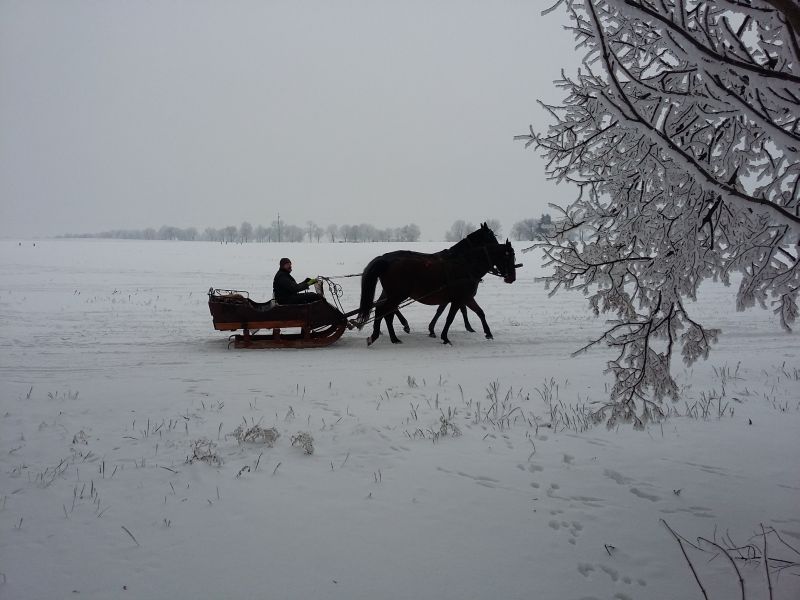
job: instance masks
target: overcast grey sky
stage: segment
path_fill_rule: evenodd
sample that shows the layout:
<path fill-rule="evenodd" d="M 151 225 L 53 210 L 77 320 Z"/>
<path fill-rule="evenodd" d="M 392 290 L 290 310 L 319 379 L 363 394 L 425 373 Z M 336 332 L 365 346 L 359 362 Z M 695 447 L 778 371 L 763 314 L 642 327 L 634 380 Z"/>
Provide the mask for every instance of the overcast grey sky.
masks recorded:
<path fill-rule="evenodd" d="M 561 94 L 551 84 L 563 68 L 574 73 L 579 59 L 561 12 L 540 16 L 550 1 L 287 1 L 0 0 L 0 237 L 28 237 L 165 225 L 205 227 L 272 222 L 280 210 L 282 220 L 300 225 L 311 219 L 320 225 L 367 222 L 383 228 L 417 222 L 425 239 L 440 239 L 455 219 L 499 218 L 506 231 L 519 219 L 541 214 L 550 202 L 565 203 L 576 191 L 544 180 L 544 160 L 512 139 L 531 124 L 543 130 L 549 120 L 535 100 L 557 101 Z"/>

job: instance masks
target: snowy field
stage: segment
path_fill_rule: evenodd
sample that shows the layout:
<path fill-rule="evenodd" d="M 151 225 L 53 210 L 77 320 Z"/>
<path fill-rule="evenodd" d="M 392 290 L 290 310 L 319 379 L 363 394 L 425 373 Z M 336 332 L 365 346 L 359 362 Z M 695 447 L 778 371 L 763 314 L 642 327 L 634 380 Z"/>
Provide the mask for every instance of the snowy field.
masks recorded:
<path fill-rule="evenodd" d="M 213 331 L 205 294 L 210 286 L 249 290 L 255 300 L 267 299 L 279 257 L 292 257 L 295 276 L 357 274 L 372 257 L 400 246 L 388 244 L 225 245 L 197 243 L 54 240 L 0 245 L 0 599 L 210 598 L 663 599 L 703 598 L 686 560 L 666 524 L 696 545 L 698 537 L 762 548 L 766 536 L 770 555 L 797 562 L 787 544 L 800 549 L 800 366 L 798 337 L 781 332 L 769 311 L 734 312 L 734 290 L 708 283 L 694 308 L 697 319 L 724 332 L 710 359 L 678 373 L 683 393 L 670 418 L 643 431 L 586 425 L 583 406 L 605 399 L 610 380 L 602 372 L 609 353 L 602 348 L 572 359 L 569 354 L 604 329 L 577 292 L 550 298 L 535 277 L 544 273 L 534 254 L 517 254 L 524 264 L 512 286 L 489 276 L 476 297 L 485 310 L 496 339 L 465 331 L 457 317 L 448 348 L 426 335 L 433 308 L 413 305 L 404 310 L 414 330 L 394 346 L 384 334 L 372 347 L 365 346 L 366 331 L 349 331 L 332 347 L 306 350 L 228 350 L 225 333 Z M 800 572 L 773 561 L 768 582 L 763 562 L 738 560 L 748 599 L 769 598 L 800 598 Z M 710 598 L 739 598 L 739 582 L 729 560 L 685 546 Z M 275 428 L 280 435 L 273 445 L 237 441 L 237 427 Z M 341 279 L 345 309 L 358 306 L 358 278 Z M 313 454 L 291 442 L 300 432 L 313 436 Z M 405 248 L 436 252 L 444 243 L 402 244 Z"/>

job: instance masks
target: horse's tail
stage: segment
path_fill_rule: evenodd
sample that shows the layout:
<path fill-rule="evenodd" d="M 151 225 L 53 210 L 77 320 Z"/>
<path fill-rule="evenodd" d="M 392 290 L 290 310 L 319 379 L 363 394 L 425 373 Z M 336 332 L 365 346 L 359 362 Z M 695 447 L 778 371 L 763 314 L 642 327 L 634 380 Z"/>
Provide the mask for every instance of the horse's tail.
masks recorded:
<path fill-rule="evenodd" d="M 376 288 L 379 277 L 384 273 L 389 263 L 382 255 L 373 259 L 366 267 L 362 273 L 361 288 L 361 294 L 359 310 L 357 321 L 360 325 L 358 326 L 363 326 L 369 317 L 372 308 Z"/>

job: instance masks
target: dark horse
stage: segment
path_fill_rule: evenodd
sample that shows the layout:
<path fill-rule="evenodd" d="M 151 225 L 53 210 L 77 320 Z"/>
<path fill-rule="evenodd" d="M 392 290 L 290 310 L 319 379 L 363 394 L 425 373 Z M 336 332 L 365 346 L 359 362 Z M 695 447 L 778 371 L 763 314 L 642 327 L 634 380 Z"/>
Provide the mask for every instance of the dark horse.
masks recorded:
<path fill-rule="evenodd" d="M 449 248 L 434 254 L 431 256 L 438 256 L 453 257 L 468 249 L 488 245 L 494 245 L 498 243 L 494 233 L 484 221 L 479 229 L 469 234 L 462 240 Z M 492 333 L 486 320 L 484 312 L 474 299 L 474 293 L 473 298 L 467 301 L 460 307 L 466 331 L 474 332 L 467 315 L 466 308 L 468 307 L 480 318 L 486 338 L 493 339 Z M 450 303 L 444 303 L 439 305 L 435 314 L 428 327 L 430 337 L 436 337 L 434 329 L 435 323 Z M 403 328 L 406 333 L 410 332 L 409 323 L 398 309 L 395 313 Z M 385 300 L 386 296 L 383 292 L 376 303 L 380 303 Z M 387 326 L 390 317 L 386 314 Z M 474 291 L 477 292 L 477 284 Z"/>
<path fill-rule="evenodd" d="M 393 329 L 393 318 L 401 302 L 409 298 L 430 305 L 452 304 L 440 337 L 446 345 L 450 343 L 447 334 L 456 312 L 466 304 L 472 302 L 481 278 L 491 271 L 499 275 L 508 283 L 515 282 L 515 254 L 510 242 L 500 244 L 496 242 L 476 246 L 467 237 L 461 247 L 434 254 L 426 254 L 409 251 L 396 251 L 374 258 L 362 272 L 362 289 L 358 320 L 364 324 L 370 315 L 378 279 L 383 287 L 382 297 L 375 306 L 375 324 L 368 343 L 373 343 L 380 335 L 380 321 L 385 318 L 392 343 L 400 343 Z"/>

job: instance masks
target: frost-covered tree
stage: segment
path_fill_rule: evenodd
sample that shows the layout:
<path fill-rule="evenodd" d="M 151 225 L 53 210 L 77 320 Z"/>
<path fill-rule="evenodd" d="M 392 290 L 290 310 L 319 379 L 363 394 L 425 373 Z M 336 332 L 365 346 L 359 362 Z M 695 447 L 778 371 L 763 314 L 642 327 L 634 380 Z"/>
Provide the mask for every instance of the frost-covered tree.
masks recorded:
<path fill-rule="evenodd" d="M 159 228 L 157 236 L 157 239 L 162 240 L 176 240 L 180 238 L 178 234 L 180 230 L 177 227 L 164 225 Z"/>
<path fill-rule="evenodd" d="M 539 220 L 532 218 L 527 218 L 514 223 L 511 230 L 511 236 L 516 240 L 521 240 L 529 241 L 537 239 L 539 232 Z"/>
<path fill-rule="evenodd" d="M 245 221 L 240 224 L 239 230 L 239 240 L 244 243 L 252 240 L 253 234 L 254 229 L 251 223 Z"/>
<path fill-rule="evenodd" d="M 339 226 L 335 224 L 331 224 L 326 227 L 326 231 L 329 237 L 330 242 L 332 243 L 336 241 L 336 237 L 339 231 Z"/>
<path fill-rule="evenodd" d="M 203 232 L 201 239 L 205 241 L 220 241 L 221 237 L 221 234 L 218 229 L 210 227 L 206 227 Z"/>
<path fill-rule="evenodd" d="M 319 242 L 321 236 L 324 234 L 325 230 L 313 221 L 309 220 L 306 225 L 306 233 L 308 237 L 309 242 L 316 241 L 314 242 Z"/>
<path fill-rule="evenodd" d="M 235 225 L 230 225 L 222 228 L 222 237 L 223 241 L 228 242 L 234 242 L 237 235 L 238 229 Z"/>
<path fill-rule="evenodd" d="M 585 291 L 595 313 L 611 313 L 616 317 L 604 334 L 583 349 L 605 342 L 619 352 L 608 365 L 616 380 L 609 404 L 598 413 L 610 421 L 632 420 L 638 425 L 661 414 L 661 399 L 677 397 L 677 387 L 670 373 L 673 351 L 679 349 L 687 365 L 707 355 L 719 332 L 694 320 L 685 299 L 695 299 L 699 284 L 708 277 L 727 283 L 739 277 L 736 307 L 740 311 L 758 304 L 772 309 L 786 331 L 798 317 L 800 200 L 800 4 L 795 0 L 560 0 L 554 7 L 566 8 L 578 46 L 587 51 L 582 70 L 555 83 L 567 94 L 562 106 L 545 106 L 555 120 L 547 132 L 517 136 L 543 151 L 550 177 L 579 185 L 579 198 L 561 211 L 556 233 L 542 246 L 552 271 L 547 279 L 553 293 L 563 287 Z M 585 243 L 570 242 L 564 234 L 580 227 Z"/>
<path fill-rule="evenodd" d="M 418 242 L 421 233 L 420 229 L 415 223 L 411 223 L 400 228 L 398 235 L 397 241 L 408 242 Z"/>
<path fill-rule="evenodd" d="M 297 225 L 291 224 L 287 224 L 281 223 L 281 241 L 295 243 L 302 242 L 305 236 L 305 230 Z"/>
<path fill-rule="evenodd" d="M 376 241 L 380 238 L 379 231 L 374 225 L 366 223 L 361 223 L 358 227 L 357 239 L 352 240 L 354 241 L 369 242 Z"/>
<path fill-rule="evenodd" d="M 269 235 L 269 230 L 262 225 L 256 226 L 253 234 L 257 242 L 263 242 L 268 239 Z"/>

